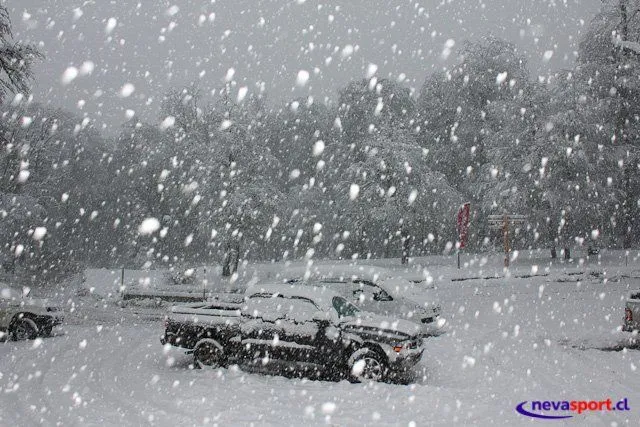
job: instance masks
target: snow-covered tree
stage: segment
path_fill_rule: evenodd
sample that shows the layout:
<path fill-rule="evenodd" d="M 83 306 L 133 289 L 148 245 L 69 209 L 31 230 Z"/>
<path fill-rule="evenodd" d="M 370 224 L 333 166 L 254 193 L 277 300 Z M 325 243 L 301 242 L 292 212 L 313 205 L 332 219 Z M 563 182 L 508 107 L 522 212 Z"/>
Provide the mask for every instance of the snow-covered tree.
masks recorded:
<path fill-rule="evenodd" d="M 388 79 L 379 79 L 375 76 L 369 79 L 362 79 L 351 83 L 340 92 L 338 104 L 339 123 L 342 130 L 342 143 L 346 145 L 357 143 L 360 139 L 365 138 L 372 133 L 380 131 L 380 127 L 391 122 L 397 127 L 407 127 L 413 116 L 415 108 L 414 102 L 410 95 L 409 90 L 398 83 Z"/>
<path fill-rule="evenodd" d="M 572 78 L 580 88 L 579 101 L 588 114 L 584 122 L 586 129 L 593 134 L 593 141 L 599 146 L 603 156 L 618 167 L 607 168 L 607 175 L 600 179 L 610 179 L 609 183 L 619 195 L 617 207 L 609 211 L 609 220 L 621 235 L 623 246 L 627 247 L 640 236 L 640 230 L 637 223 L 640 176 L 640 108 L 637 101 L 640 96 L 640 82 L 637 77 L 640 70 L 640 2 L 633 0 L 612 0 L 604 2 L 600 13 L 594 18 L 580 45 L 578 62 Z"/>
<path fill-rule="evenodd" d="M 471 242 L 482 241 L 489 232 L 486 226 L 485 215 L 515 210 L 527 211 L 529 207 L 527 181 L 517 178 L 520 172 L 516 153 L 524 153 L 533 136 L 533 123 L 540 105 L 534 98 L 536 92 L 530 81 L 525 59 L 514 45 L 489 34 L 476 42 L 466 42 L 460 52 L 460 62 L 449 70 L 429 76 L 422 87 L 418 101 L 418 119 L 416 124 L 419 134 L 419 144 L 430 152 L 428 158 L 432 168 L 445 174 L 448 181 L 471 203 L 477 221 L 470 238 Z"/>
<path fill-rule="evenodd" d="M 419 147 L 410 133 L 394 127 L 387 127 L 386 131 L 373 134 L 363 142 L 361 160 L 353 163 L 347 169 L 346 179 L 342 184 L 344 196 L 343 201 L 347 217 L 351 218 L 353 239 L 370 243 L 369 248 L 378 247 L 382 241 L 385 253 L 376 255 L 388 255 L 394 251 L 388 249 L 396 242 L 401 250 L 402 262 L 406 263 L 412 246 L 420 247 L 429 235 L 451 237 L 447 234 L 452 228 L 447 226 L 462 200 L 459 194 L 451 188 L 442 174 L 430 170 L 426 160 L 427 152 Z"/>
<path fill-rule="evenodd" d="M 271 151 L 281 164 L 283 177 L 286 181 L 288 187 L 301 185 L 316 175 L 317 165 L 324 146 L 328 144 L 329 132 L 333 123 L 329 109 L 326 105 L 316 102 L 311 98 L 297 99 L 288 103 L 278 111 L 267 118 L 267 125 L 270 129 L 268 145 Z"/>
<path fill-rule="evenodd" d="M 46 229 L 46 238 L 35 253 L 29 253 L 28 259 L 31 267 L 39 269 L 39 279 L 51 274 L 63 274 L 75 268 L 72 261 L 86 260 L 113 241 L 96 219 L 98 215 L 104 215 L 104 209 L 110 193 L 107 186 L 101 187 L 100 183 L 107 182 L 106 169 L 102 163 L 107 147 L 98 132 L 91 126 L 91 122 L 54 108 L 23 102 L 10 106 L 4 106 L 2 114 L 6 147 L 0 154 L 0 187 L 5 194 L 5 200 L 13 200 L 15 196 L 22 200 L 21 205 L 37 205 L 41 214 L 37 216 L 42 221 L 37 225 Z M 29 204 L 26 199 L 33 199 Z"/>
<path fill-rule="evenodd" d="M 569 74 L 565 74 L 560 83 L 553 89 L 548 112 L 540 123 L 534 144 L 530 149 L 526 164 L 530 165 L 536 176 L 536 188 L 540 190 L 535 205 L 540 215 L 544 217 L 548 227 L 549 238 L 552 243 L 560 241 L 566 249 L 573 245 L 576 238 L 580 242 L 591 237 L 592 230 L 602 230 L 606 225 L 608 220 L 607 215 L 616 203 L 616 192 L 608 183 L 605 171 L 611 171 L 611 166 L 598 127 L 589 125 L 591 111 L 589 106 L 579 101 L 584 95 L 579 81 L 573 80 Z"/>
<path fill-rule="evenodd" d="M 466 42 L 460 54 L 460 63 L 447 72 L 437 73 L 427 78 L 422 88 L 418 102 L 420 144 L 431 152 L 430 157 L 433 167 L 445 174 L 451 183 L 474 202 L 484 198 L 480 191 L 484 187 L 473 185 L 484 179 L 483 168 L 490 163 L 487 150 L 491 149 L 491 139 L 509 123 L 508 117 L 518 113 L 517 103 L 526 104 L 526 97 L 530 95 L 526 61 L 513 45 L 493 36 L 487 36 L 475 43 Z"/>
<path fill-rule="evenodd" d="M 29 82 L 33 77 L 32 66 L 34 61 L 42 57 L 42 53 L 33 45 L 20 42 L 13 41 L 12 29 L 8 11 L 5 6 L 0 5 L 0 102 L 6 97 L 7 93 L 27 93 L 29 90 Z"/>
<path fill-rule="evenodd" d="M 339 111 L 341 133 L 337 135 L 329 148 L 330 156 L 329 170 L 335 169 L 334 177 L 329 177 L 333 184 L 332 189 L 343 230 L 336 230 L 339 235 L 349 236 L 343 244 L 346 248 L 345 252 L 355 253 L 361 256 L 390 256 L 396 254 L 402 254 L 402 261 L 406 262 L 411 246 L 421 247 L 428 236 L 441 236 L 454 228 L 447 227 L 461 199 L 455 190 L 451 188 L 441 174 L 431 171 L 427 163 L 428 150 L 420 148 L 417 143 L 413 124 L 415 107 L 408 90 L 397 83 L 373 77 L 369 80 L 363 80 L 352 83 L 341 92 Z"/>

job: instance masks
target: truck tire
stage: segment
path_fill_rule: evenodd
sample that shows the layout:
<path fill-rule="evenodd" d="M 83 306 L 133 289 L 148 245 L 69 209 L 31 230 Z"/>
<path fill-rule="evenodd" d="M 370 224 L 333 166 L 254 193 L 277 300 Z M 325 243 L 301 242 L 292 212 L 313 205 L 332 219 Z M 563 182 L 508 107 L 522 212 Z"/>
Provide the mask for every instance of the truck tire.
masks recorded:
<path fill-rule="evenodd" d="M 201 368 L 209 367 L 210 368 L 215 368 L 223 366 L 224 358 L 224 349 L 217 341 L 210 339 L 201 341 L 197 344 L 194 350 L 194 366 Z"/>
<path fill-rule="evenodd" d="M 362 348 L 353 353 L 349 359 L 347 365 L 349 370 L 348 375 L 350 381 L 358 383 L 372 381 L 385 381 L 388 371 L 387 363 L 384 357 L 376 351 L 368 348 Z"/>
<path fill-rule="evenodd" d="M 14 321 L 11 327 L 11 335 L 12 339 L 16 341 L 21 340 L 31 340 L 35 339 L 38 335 L 39 330 L 37 326 L 34 321 L 26 317 L 22 317 Z"/>

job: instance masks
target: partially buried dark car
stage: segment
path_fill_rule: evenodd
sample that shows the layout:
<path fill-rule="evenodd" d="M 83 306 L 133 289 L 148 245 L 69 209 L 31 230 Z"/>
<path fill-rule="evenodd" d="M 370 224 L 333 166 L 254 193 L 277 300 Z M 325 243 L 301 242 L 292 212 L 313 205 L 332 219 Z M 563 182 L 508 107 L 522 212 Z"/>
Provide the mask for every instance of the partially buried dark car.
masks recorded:
<path fill-rule="evenodd" d="M 34 339 L 40 336 L 50 336 L 55 326 L 60 325 L 63 321 L 63 313 L 60 308 L 50 303 L 47 299 L 33 298 L 30 295 L 30 291 L 27 287 L 21 290 L 3 286 L 0 285 L 0 340 L 5 340 L 8 338 L 15 340 Z"/>

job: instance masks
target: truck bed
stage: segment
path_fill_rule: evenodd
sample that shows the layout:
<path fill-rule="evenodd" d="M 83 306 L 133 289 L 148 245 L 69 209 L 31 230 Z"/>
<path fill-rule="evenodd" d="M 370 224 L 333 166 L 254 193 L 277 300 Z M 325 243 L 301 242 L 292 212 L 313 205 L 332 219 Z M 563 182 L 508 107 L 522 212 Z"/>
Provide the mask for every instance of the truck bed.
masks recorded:
<path fill-rule="evenodd" d="M 207 338 L 228 338 L 239 333 L 240 326 L 242 322 L 240 310 L 241 304 L 215 301 L 194 303 L 171 307 L 169 316 L 166 321 L 165 335 L 163 339 L 164 343 L 192 350 L 199 340 Z"/>

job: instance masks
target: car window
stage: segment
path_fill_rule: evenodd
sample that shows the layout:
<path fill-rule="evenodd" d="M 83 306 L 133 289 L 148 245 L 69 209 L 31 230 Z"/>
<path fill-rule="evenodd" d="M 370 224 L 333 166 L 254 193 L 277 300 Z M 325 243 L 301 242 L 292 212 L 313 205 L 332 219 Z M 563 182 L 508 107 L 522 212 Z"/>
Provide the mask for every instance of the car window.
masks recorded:
<path fill-rule="evenodd" d="M 359 311 L 354 305 L 350 303 L 342 297 L 337 297 L 337 296 L 332 299 L 332 304 L 337 313 L 340 318 L 345 317 L 355 316 Z"/>

